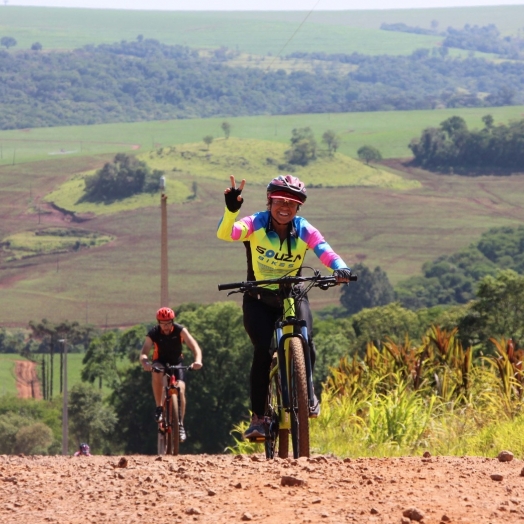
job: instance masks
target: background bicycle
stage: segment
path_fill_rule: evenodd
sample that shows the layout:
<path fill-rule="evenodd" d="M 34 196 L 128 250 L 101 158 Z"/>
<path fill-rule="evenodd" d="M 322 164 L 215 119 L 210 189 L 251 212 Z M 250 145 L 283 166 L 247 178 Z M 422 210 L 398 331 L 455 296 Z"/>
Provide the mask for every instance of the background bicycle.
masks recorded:
<path fill-rule="evenodd" d="M 159 455 L 163 455 L 167 454 L 176 455 L 179 453 L 180 438 L 179 428 L 180 424 L 180 395 L 179 386 L 176 377 L 176 370 L 179 369 L 187 370 L 192 369 L 191 366 L 153 364 L 152 372 L 163 373 L 162 415 L 158 423 L 158 428 L 157 451 Z"/>
<path fill-rule="evenodd" d="M 278 294 L 283 305 L 283 315 L 275 324 L 274 342 L 269 350 L 274 357 L 271 366 L 264 421 L 265 437 L 256 437 L 249 440 L 265 442 L 266 458 L 273 458 L 278 444 L 278 457 L 287 458 L 289 451 L 289 434 L 291 437 L 294 457 L 309 456 L 310 451 L 309 438 L 309 417 L 315 401 L 307 324 L 305 320 L 296 317 L 295 304 L 303 298 L 311 288 L 318 287 L 324 290 L 339 284 L 335 276 L 323 276 L 316 269 L 312 277 L 290 276 L 273 279 L 224 284 L 218 286 L 218 290 L 234 290 L 229 293 L 255 293 L 259 290 L 267 291 L 267 286 L 278 284 Z M 356 281 L 357 277 L 353 274 L 349 280 Z"/>

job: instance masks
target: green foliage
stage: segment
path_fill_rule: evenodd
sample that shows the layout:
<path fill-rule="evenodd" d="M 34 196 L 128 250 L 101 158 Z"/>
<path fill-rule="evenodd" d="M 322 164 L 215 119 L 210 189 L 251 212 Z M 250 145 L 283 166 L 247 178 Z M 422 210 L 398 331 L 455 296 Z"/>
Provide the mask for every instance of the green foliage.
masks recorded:
<path fill-rule="evenodd" d="M 82 371 L 82 380 L 92 383 L 98 380 L 98 386 L 101 390 L 104 380 L 112 385 L 119 380 L 117 365 L 118 335 L 115 331 L 106 331 L 100 336 L 91 341 L 83 359 L 84 367 Z"/>
<path fill-rule="evenodd" d="M 116 384 L 108 400 L 117 416 L 118 423 L 112 437 L 112 441 L 126 453 L 147 454 L 155 454 L 157 450 L 157 439 L 158 427 L 155 423 L 153 415 L 155 406 L 151 382 L 151 374 L 144 372 L 141 366 L 137 363 L 122 372 L 120 383 Z M 189 403 L 188 410 L 193 408 Z"/>
<path fill-rule="evenodd" d="M 370 162 L 378 162 L 382 160 L 382 156 L 379 150 L 372 146 L 366 145 L 359 148 L 357 152 L 358 158 L 365 161 L 368 166 Z"/>
<path fill-rule="evenodd" d="M 160 177 L 164 174 L 156 169 L 152 172 L 146 163 L 137 159 L 133 156 L 121 153 L 116 155 L 112 163 L 106 163 L 103 168 L 98 171 L 93 175 L 85 178 L 85 194 L 80 201 L 99 202 L 110 203 L 116 200 L 126 198 L 142 192 L 153 192 L 158 190 Z"/>
<path fill-rule="evenodd" d="M 14 449 L 15 453 L 22 453 L 26 455 L 39 454 L 45 454 L 53 441 L 53 437 L 52 430 L 46 425 L 41 422 L 37 422 L 27 426 L 20 427 L 15 436 L 15 444 Z"/>
<path fill-rule="evenodd" d="M 203 139 L 203 141 L 206 145 L 208 150 L 209 150 L 209 146 L 210 146 L 214 139 L 214 137 L 210 135 L 206 135 Z"/>
<path fill-rule="evenodd" d="M 50 454 L 55 453 L 61 440 L 61 409 L 59 401 L 36 401 L 32 399 L 20 399 L 13 395 L 2 395 L 0 399 L 0 454 L 12 454 L 16 453 L 33 454 Z"/>
<path fill-rule="evenodd" d="M 395 289 L 399 301 L 406 307 L 413 309 L 433 306 L 439 304 L 463 304 L 475 298 L 476 287 L 483 278 L 489 275 L 494 276 L 499 269 L 511 269 L 519 273 L 524 273 L 524 226 L 514 227 L 493 228 L 484 233 L 476 244 L 472 244 L 467 248 L 452 255 L 442 256 L 423 265 L 423 276 L 412 277 L 399 283 Z"/>
<path fill-rule="evenodd" d="M 233 442 L 230 433 L 232 422 L 248 416 L 248 381 L 250 365 L 252 358 L 252 348 L 243 326 L 242 311 L 237 305 L 231 302 L 220 302 L 207 306 L 201 306 L 193 311 L 185 311 L 178 316 L 179 322 L 184 325 L 198 342 L 203 352 L 203 368 L 196 372 L 191 372 L 188 376 L 187 398 L 188 402 L 185 424 L 190 438 L 185 446 L 192 452 L 220 453 Z M 211 426 L 213 431 L 208 431 Z"/>
<path fill-rule="evenodd" d="M 342 287 L 340 301 L 350 316 L 357 313 L 363 309 L 386 305 L 395 300 L 395 293 L 386 273 L 378 266 L 372 271 L 368 267 L 361 263 L 357 263 L 352 266 L 352 272 L 358 276 L 358 281 Z"/>
<path fill-rule="evenodd" d="M 4 46 L 7 50 L 8 49 L 17 45 L 17 40 L 14 38 L 9 36 L 5 36 L 0 38 L 0 45 Z"/>
<path fill-rule="evenodd" d="M 111 438 L 113 431 L 116 427 L 118 422 L 114 410 L 110 407 L 104 404 L 101 393 L 89 385 L 83 384 L 75 384 L 71 389 L 69 393 L 69 421 L 71 436 L 76 442 L 77 446 L 84 441 L 89 444 L 92 452 L 104 454 L 109 454 L 116 450 Z"/>
<path fill-rule="evenodd" d="M 378 348 L 387 338 L 400 343 L 408 333 L 410 337 L 416 338 L 421 335 L 421 326 L 417 314 L 404 308 L 398 303 L 391 303 L 384 306 L 365 309 L 354 315 L 351 320 L 357 340 L 355 345 L 361 353 L 371 340 Z"/>
<path fill-rule="evenodd" d="M 225 121 L 221 123 L 221 128 L 227 141 L 228 137 L 229 138 L 231 130 L 231 125 L 229 122 Z"/>
<path fill-rule="evenodd" d="M 340 144 L 339 138 L 334 131 L 330 130 L 324 132 L 322 136 L 322 141 L 327 145 L 329 154 L 331 156 L 336 152 Z"/>
<path fill-rule="evenodd" d="M 512 270 L 504 270 L 499 272 L 494 276 L 489 275 L 482 279 L 479 284 L 476 298 L 470 305 L 464 317 L 460 320 L 459 327 L 462 336 L 472 344 L 482 344 L 485 348 L 489 346 L 488 342 L 489 338 L 511 338 L 518 343 L 524 342 L 524 276 Z"/>
<path fill-rule="evenodd" d="M 317 144 L 312 131 L 309 127 L 304 128 L 296 128 L 292 130 L 291 147 L 285 154 L 287 162 L 292 165 L 305 166 L 316 159 L 316 154 Z"/>
<path fill-rule="evenodd" d="M 466 24 L 462 29 L 456 29 L 450 26 L 446 32 L 446 37 L 442 43 L 443 46 L 490 53 L 494 53 L 512 59 L 520 59 L 524 58 L 524 44 L 519 37 L 511 36 L 506 36 L 502 37 L 495 24 L 491 24 L 484 26 Z"/>
<path fill-rule="evenodd" d="M 127 357 L 132 364 L 138 362 L 139 357 L 148 329 L 144 323 L 140 325 L 134 326 L 124 331 L 118 338 L 118 342 L 116 350 L 117 354 L 122 357 Z"/>
<path fill-rule="evenodd" d="M 508 125 L 500 124 L 494 127 L 492 115 L 487 115 L 482 119 L 485 125 L 483 129 L 469 131 L 466 123 L 463 118 L 456 116 L 447 119 L 441 123 L 439 128 L 426 128 L 419 139 L 413 139 L 409 146 L 414 155 L 414 162 L 418 165 L 428 168 L 449 171 L 452 167 L 455 172 L 469 175 L 472 168 L 494 171 L 496 175 L 506 172 L 497 170 L 521 171 L 524 159 L 521 145 L 524 138 L 524 120 L 513 121 Z M 507 100 L 508 105 L 512 102 Z"/>

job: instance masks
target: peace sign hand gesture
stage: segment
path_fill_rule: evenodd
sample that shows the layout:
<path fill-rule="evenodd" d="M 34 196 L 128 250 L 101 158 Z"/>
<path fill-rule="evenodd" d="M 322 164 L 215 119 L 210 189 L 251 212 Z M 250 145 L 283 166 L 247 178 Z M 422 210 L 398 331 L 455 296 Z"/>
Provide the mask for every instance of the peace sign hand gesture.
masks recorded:
<path fill-rule="evenodd" d="M 237 189 L 234 175 L 230 175 L 231 186 L 224 191 L 226 207 L 231 212 L 236 212 L 240 209 L 243 202 L 243 199 L 241 195 L 243 189 L 245 185 L 245 179 L 242 179 Z"/>

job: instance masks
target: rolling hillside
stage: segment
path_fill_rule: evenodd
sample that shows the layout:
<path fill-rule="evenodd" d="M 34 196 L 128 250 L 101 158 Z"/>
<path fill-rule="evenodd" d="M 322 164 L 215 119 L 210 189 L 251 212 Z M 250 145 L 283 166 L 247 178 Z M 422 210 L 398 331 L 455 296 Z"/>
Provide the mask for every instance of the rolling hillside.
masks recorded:
<path fill-rule="evenodd" d="M 160 268 L 160 221 L 159 198 L 156 205 L 94 216 L 80 224 L 70 222 L 71 216 L 45 207 L 41 199 L 68 181 L 74 173 L 82 173 L 100 167 L 113 156 L 61 158 L 0 168 L 2 187 L 0 199 L 2 237 L 19 232 L 43 230 L 53 227 L 73 227 L 115 238 L 99 247 L 88 247 L 64 253 L 2 263 L 0 281 L 3 299 L 0 305 L 1 324 L 24 326 L 29 319 L 59 320 L 65 318 L 102 325 L 119 326 L 135 324 L 148 319 L 159 304 Z M 483 231 L 498 225 L 516 225 L 524 219 L 524 197 L 519 176 L 470 178 L 438 175 L 409 169 L 391 160 L 387 168 L 408 182 L 417 181 L 416 187 L 401 190 L 378 186 L 364 187 L 312 188 L 303 213 L 324 235 L 333 247 L 351 264 L 361 260 L 371 266 L 380 265 L 394 282 L 420 272 L 421 263 L 446 253 L 452 253 L 477 239 Z M 183 174 L 187 188 L 197 181 L 197 198 L 186 203 L 177 203 L 174 193 L 168 199 L 170 287 L 172 305 L 190 301 L 203 303 L 228 299 L 217 291 L 216 284 L 245 278 L 244 246 L 219 242 L 215 237 L 216 226 L 223 210 L 223 191 L 229 182 L 225 172 L 222 179 L 197 174 Z M 265 208 L 265 187 L 247 177 L 243 211 L 247 214 Z M 313 307 L 317 308 L 338 302 L 338 290 L 311 295 Z M 320 267 L 311 253 L 305 262 Z M 210 146 L 211 151 L 219 145 L 218 141 Z M 151 155 L 156 158 L 158 150 L 152 150 Z"/>

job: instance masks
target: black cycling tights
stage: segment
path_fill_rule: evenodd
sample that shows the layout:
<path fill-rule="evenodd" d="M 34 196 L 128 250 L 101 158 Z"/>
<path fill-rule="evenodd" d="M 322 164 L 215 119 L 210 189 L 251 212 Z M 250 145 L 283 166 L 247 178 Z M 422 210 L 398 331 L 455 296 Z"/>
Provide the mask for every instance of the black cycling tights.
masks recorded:
<path fill-rule="evenodd" d="M 282 308 L 276 308 L 269 306 L 257 299 L 248 295 L 244 295 L 243 306 L 243 314 L 244 326 L 254 347 L 254 352 L 250 376 L 250 386 L 251 404 L 253 413 L 260 417 L 264 415 L 267 391 L 269 383 L 269 373 L 272 357 L 269 351 L 276 321 L 282 316 Z M 312 336 L 312 317 L 308 300 L 303 298 L 300 303 L 296 303 L 296 313 L 298 318 L 307 320 L 311 363 L 313 370 L 316 356 Z"/>

